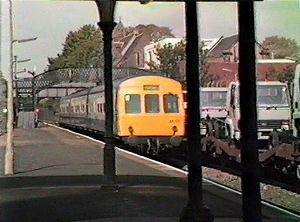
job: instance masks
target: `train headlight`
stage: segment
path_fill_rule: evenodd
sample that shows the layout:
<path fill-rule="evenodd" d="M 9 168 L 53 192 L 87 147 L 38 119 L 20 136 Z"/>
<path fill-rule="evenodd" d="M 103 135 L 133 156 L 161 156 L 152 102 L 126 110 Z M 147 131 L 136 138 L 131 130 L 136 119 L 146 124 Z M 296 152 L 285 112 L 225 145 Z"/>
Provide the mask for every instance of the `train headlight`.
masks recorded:
<path fill-rule="evenodd" d="M 173 133 L 174 136 L 175 134 L 178 130 L 179 129 L 175 126 L 172 127 Z"/>
<path fill-rule="evenodd" d="M 134 130 L 132 126 L 129 126 L 128 129 L 131 135 L 133 135 Z"/>

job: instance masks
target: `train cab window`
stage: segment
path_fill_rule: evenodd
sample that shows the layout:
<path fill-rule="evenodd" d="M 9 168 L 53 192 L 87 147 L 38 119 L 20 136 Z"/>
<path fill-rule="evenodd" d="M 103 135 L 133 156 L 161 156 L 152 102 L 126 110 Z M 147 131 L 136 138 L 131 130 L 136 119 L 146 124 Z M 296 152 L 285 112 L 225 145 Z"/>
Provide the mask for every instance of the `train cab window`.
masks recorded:
<path fill-rule="evenodd" d="M 159 113 L 159 96 L 155 94 L 148 94 L 146 95 L 145 96 L 145 109 L 146 113 Z"/>
<path fill-rule="evenodd" d="M 167 113 L 179 113 L 178 104 L 178 99 L 177 95 L 167 94 L 163 96 L 164 112 Z"/>
<path fill-rule="evenodd" d="M 140 95 L 134 94 L 128 94 L 126 95 L 125 96 L 125 112 L 128 113 L 139 113 L 141 112 L 140 99 Z"/>

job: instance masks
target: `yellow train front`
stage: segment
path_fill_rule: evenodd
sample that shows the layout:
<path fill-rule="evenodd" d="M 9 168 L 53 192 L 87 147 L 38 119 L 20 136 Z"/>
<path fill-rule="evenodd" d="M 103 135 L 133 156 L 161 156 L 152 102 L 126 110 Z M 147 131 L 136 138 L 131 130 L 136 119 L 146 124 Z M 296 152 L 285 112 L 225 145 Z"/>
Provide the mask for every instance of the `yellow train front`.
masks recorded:
<path fill-rule="evenodd" d="M 133 145 L 138 145 L 142 150 L 156 152 L 167 145 L 177 146 L 181 143 L 184 136 L 184 116 L 183 96 L 182 85 L 177 81 L 171 79 L 158 76 L 142 76 L 129 79 L 123 82 L 118 86 L 116 102 L 117 108 L 117 127 L 118 135 L 127 143 Z"/>
<path fill-rule="evenodd" d="M 184 136 L 184 113 L 182 85 L 177 81 L 167 78 L 151 75 L 145 75 L 122 80 L 114 81 L 114 134 L 125 142 L 139 148 L 143 151 L 155 153 L 168 146 L 173 146 L 180 145 Z M 90 89 L 83 90 L 62 98 L 60 102 L 60 109 L 58 112 L 59 120 L 59 124 L 68 127 L 87 131 L 94 134 L 104 135 L 105 127 L 105 105 L 104 86 L 98 86 Z"/>

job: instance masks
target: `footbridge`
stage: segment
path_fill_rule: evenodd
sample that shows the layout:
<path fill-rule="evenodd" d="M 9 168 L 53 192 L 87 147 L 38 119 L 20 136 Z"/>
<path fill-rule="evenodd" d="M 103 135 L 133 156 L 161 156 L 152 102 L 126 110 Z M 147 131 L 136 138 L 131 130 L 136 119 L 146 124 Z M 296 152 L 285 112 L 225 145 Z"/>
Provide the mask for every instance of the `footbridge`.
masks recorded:
<path fill-rule="evenodd" d="M 35 75 L 31 78 L 27 78 L 19 79 L 15 81 L 15 85 L 16 93 L 15 93 L 17 110 L 26 111 L 32 111 L 39 101 L 46 98 L 59 98 L 70 94 L 78 90 L 94 86 L 103 84 L 104 78 L 103 68 L 65 68 L 55 70 L 47 71 L 43 73 Z M 132 68 L 113 68 L 113 78 L 114 80 L 128 77 L 136 75 L 147 74 L 151 72 L 140 69 Z"/>

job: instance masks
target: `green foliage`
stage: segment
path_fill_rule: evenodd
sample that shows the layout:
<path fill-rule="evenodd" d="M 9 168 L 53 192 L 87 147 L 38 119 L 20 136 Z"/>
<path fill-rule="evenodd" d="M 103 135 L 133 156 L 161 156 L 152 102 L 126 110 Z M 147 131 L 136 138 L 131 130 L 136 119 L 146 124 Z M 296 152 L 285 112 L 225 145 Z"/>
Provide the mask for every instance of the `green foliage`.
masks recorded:
<path fill-rule="evenodd" d="M 160 27 L 153 24 L 145 25 L 140 24 L 135 27 L 130 27 L 126 29 L 126 34 L 128 35 L 133 33 L 134 32 L 142 33 L 144 34 L 151 39 L 155 41 L 161 38 L 172 37 L 170 38 L 175 37 L 170 28 L 166 27 Z"/>
<path fill-rule="evenodd" d="M 294 65 L 290 65 L 281 71 L 277 71 L 273 68 L 270 68 L 266 74 L 267 78 L 267 80 L 271 81 L 275 81 L 286 82 L 289 84 L 293 81 L 294 77 L 295 70 L 295 66 Z"/>
<path fill-rule="evenodd" d="M 289 57 L 294 58 L 300 58 L 300 47 L 295 39 L 286 38 L 284 37 L 273 36 L 269 37 L 266 37 L 262 44 L 262 46 L 270 50 L 270 53 L 274 53 L 274 58 L 279 58 L 277 59 Z"/>
<path fill-rule="evenodd" d="M 96 27 L 92 25 L 85 25 L 78 30 L 69 32 L 64 42 L 62 52 L 53 58 L 48 58 L 48 70 L 52 70 L 62 68 L 78 68 L 99 67 L 103 67 L 104 60 L 103 51 L 103 47 L 102 32 Z M 135 32 L 142 33 L 149 37 L 152 40 L 156 40 L 163 37 L 174 37 L 171 31 L 168 27 L 160 27 L 152 24 L 150 25 L 139 25 L 135 27 L 124 28 L 125 35 L 129 35 Z"/>
<path fill-rule="evenodd" d="M 217 82 L 220 80 L 219 76 L 211 74 L 208 72 L 210 66 L 208 62 L 209 57 L 208 55 L 208 51 L 203 50 L 204 44 L 205 43 L 201 42 L 199 54 L 200 78 L 200 83 L 202 87 L 206 86 L 208 83 L 213 82 Z"/>
<path fill-rule="evenodd" d="M 48 69 L 51 70 L 62 68 L 80 68 L 95 67 L 99 67 L 103 66 L 103 47 L 102 34 L 99 29 L 92 25 L 85 25 L 75 32 L 71 31 L 67 36 L 63 45 L 62 53 L 57 55 L 57 57 L 53 58 L 48 58 L 49 66 L 48 64 Z"/>
<path fill-rule="evenodd" d="M 151 70 L 157 72 L 161 73 L 168 77 L 175 79 L 182 80 L 182 75 L 179 71 L 178 66 L 178 62 L 186 60 L 186 55 L 185 51 L 186 43 L 182 41 L 174 45 L 170 44 L 167 44 L 160 48 L 157 48 L 155 53 L 160 64 L 156 64 L 153 62 L 148 63 Z M 202 43 L 200 46 L 199 56 L 200 78 L 200 82 L 202 86 L 206 85 L 209 82 L 218 80 L 217 76 L 210 75 L 208 72 L 209 67 L 209 63 L 207 61 L 207 53 L 202 50 Z"/>
<path fill-rule="evenodd" d="M 159 72 L 163 74 L 167 77 L 170 77 L 175 79 L 178 78 L 179 74 L 177 66 L 178 62 L 185 59 L 185 44 L 183 41 L 179 43 L 177 43 L 174 47 L 171 43 L 167 44 L 160 48 L 160 47 L 156 48 L 156 52 L 155 55 L 156 55 L 159 62 L 159 64 L 154 64 L 156 63 L 151 62 L 147 65 L 149 65 L 151 70 Z"/>

